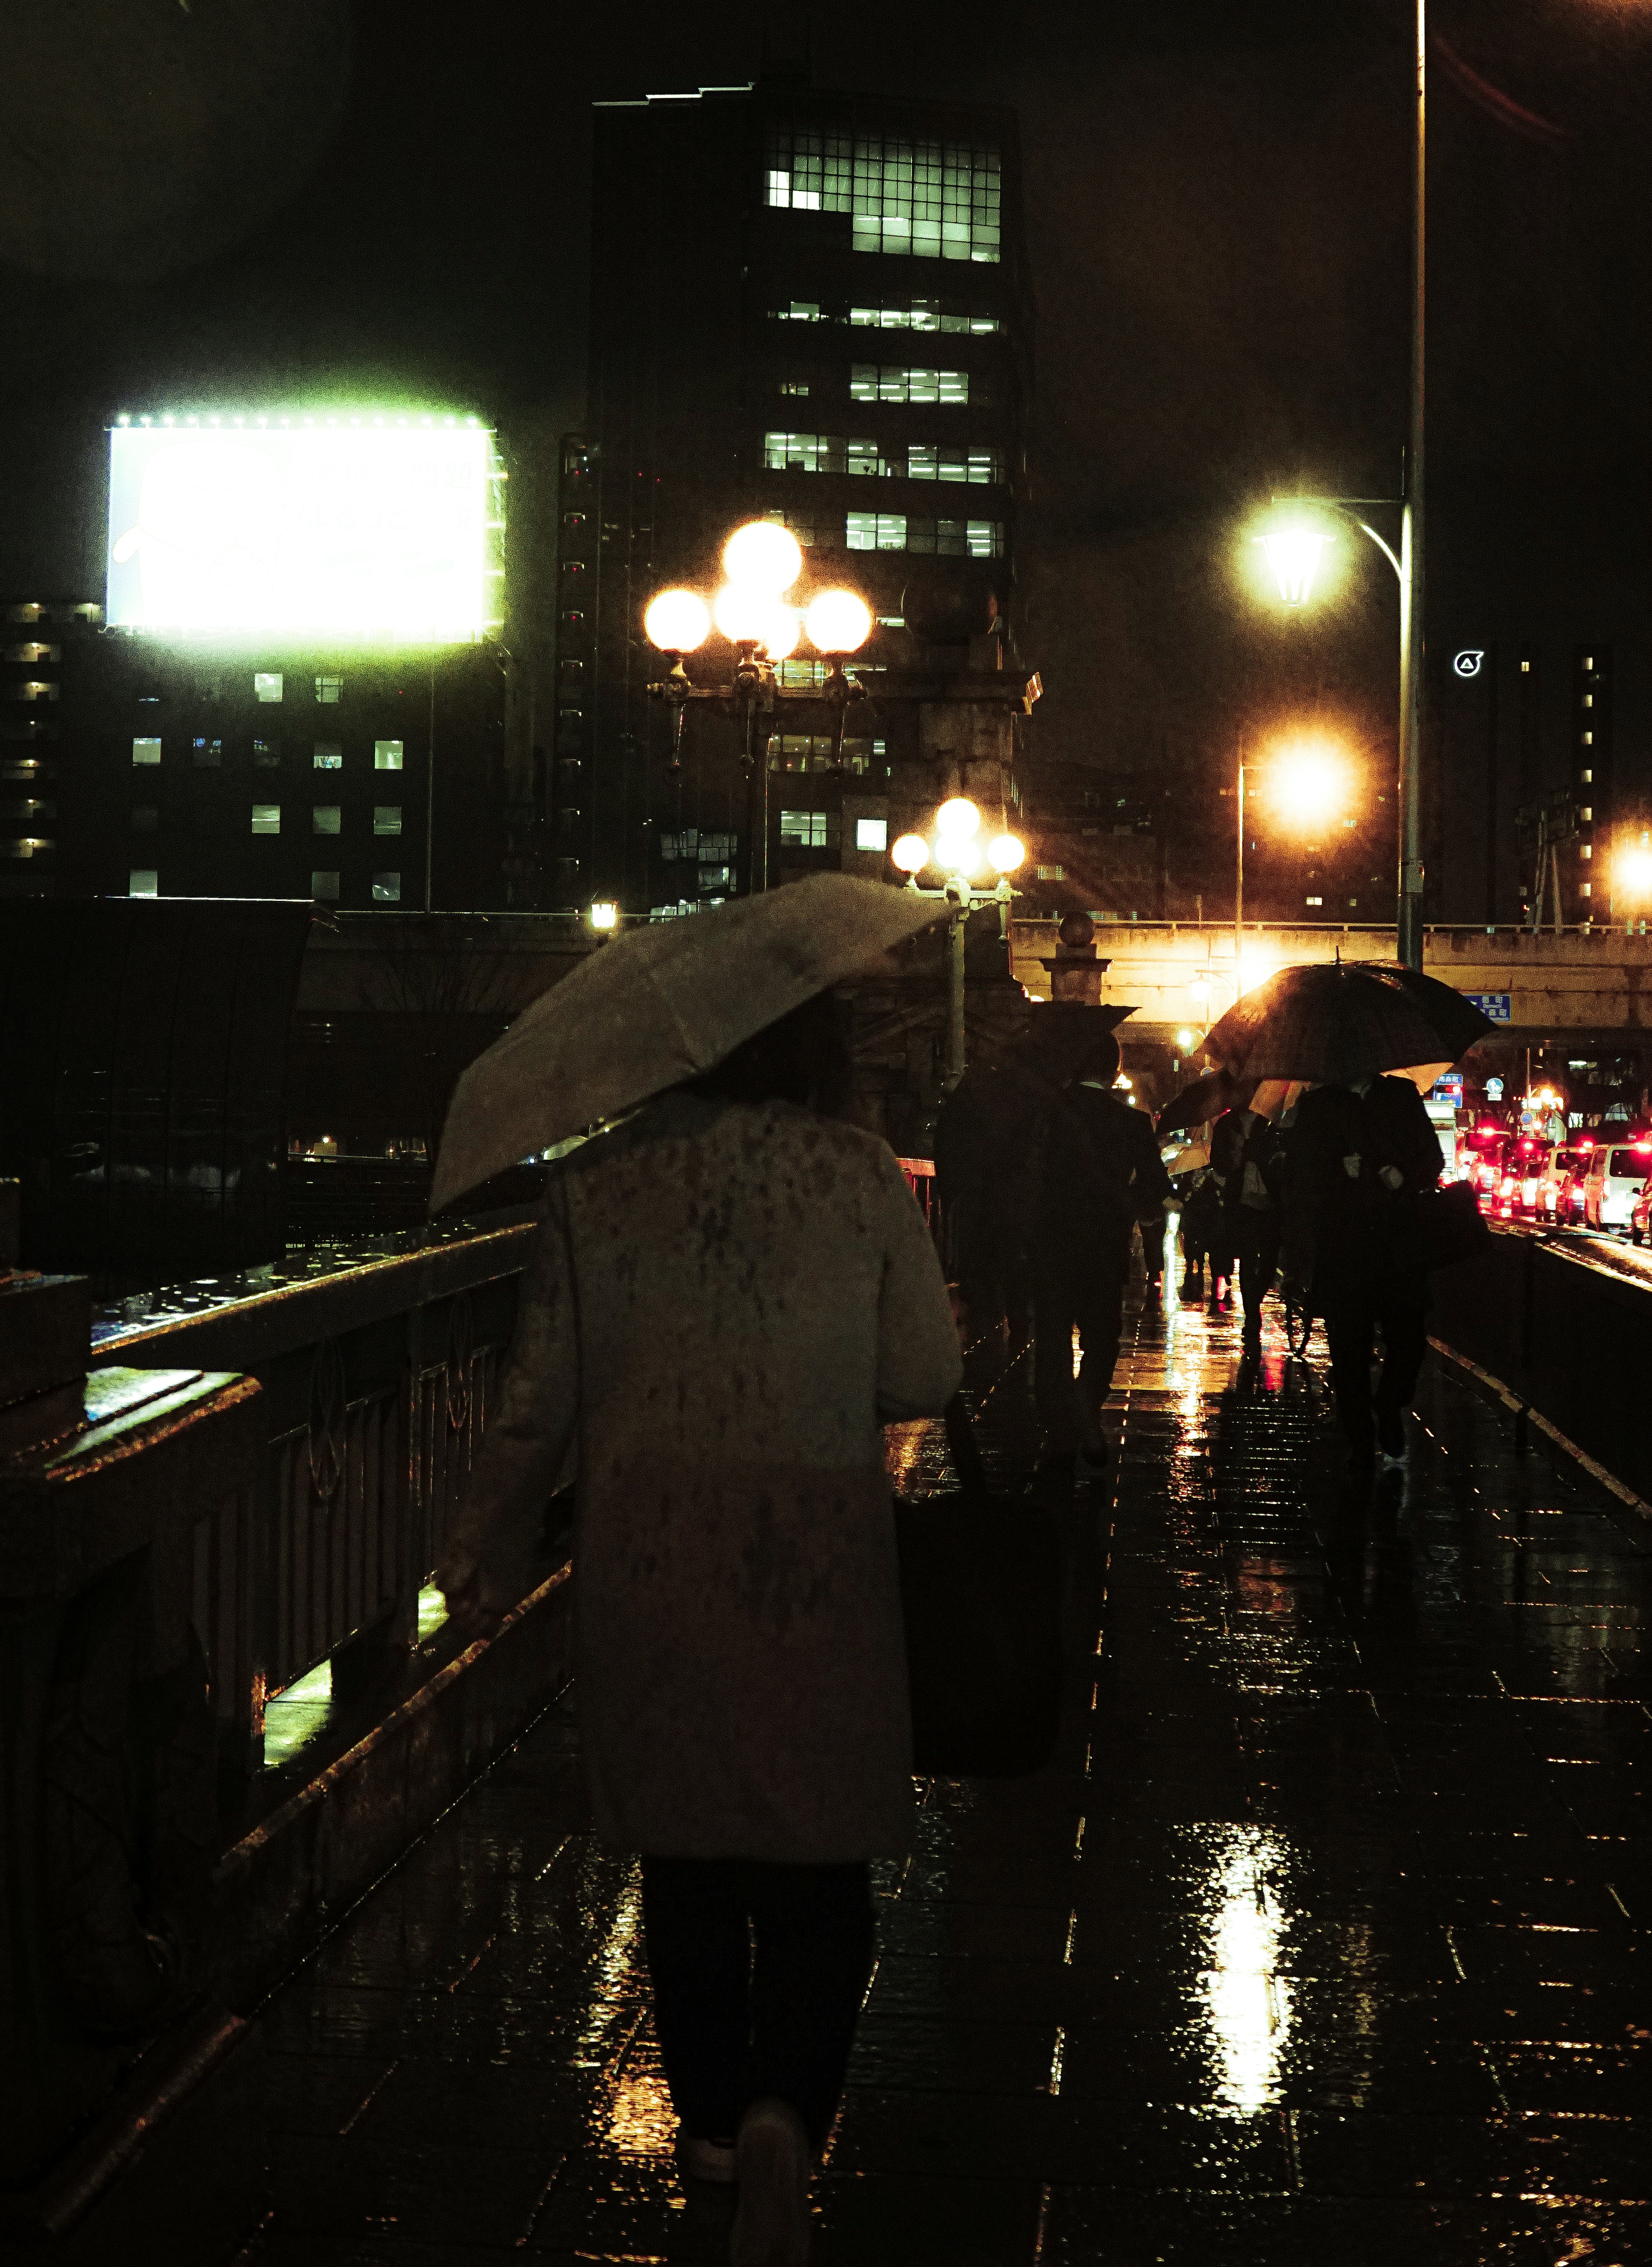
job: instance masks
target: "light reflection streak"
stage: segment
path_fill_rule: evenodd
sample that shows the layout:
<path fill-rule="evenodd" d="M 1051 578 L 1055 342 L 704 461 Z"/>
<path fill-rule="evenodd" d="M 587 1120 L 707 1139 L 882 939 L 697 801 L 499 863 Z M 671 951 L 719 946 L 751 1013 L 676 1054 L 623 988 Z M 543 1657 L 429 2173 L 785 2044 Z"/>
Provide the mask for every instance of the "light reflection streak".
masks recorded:
<path fill-rule="evenodd" d="M 1284 1871 L 1289 1853 L 1281 1838 L 1259 1830 L 1248 1834 L 1215 1862 L 1211 1880 L 1211 1965 L 1204 1978 L 1208 2014 L 1222 2068 L 1220 2097 L 1227 2107 L 1252 2113 L 1278 2102 L 1281 2062 L 1291 2028 L 1295 1992 L 1289 1978 L 1277 1972 L 1282 1916 L 1269 1878 Z"/>

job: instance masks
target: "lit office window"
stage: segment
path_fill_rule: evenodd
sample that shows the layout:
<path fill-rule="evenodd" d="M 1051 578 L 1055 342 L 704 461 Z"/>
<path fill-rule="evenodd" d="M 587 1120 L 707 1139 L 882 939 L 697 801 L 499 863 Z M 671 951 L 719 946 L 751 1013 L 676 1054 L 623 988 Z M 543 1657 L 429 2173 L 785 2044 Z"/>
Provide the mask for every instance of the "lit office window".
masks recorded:
<path fill-rule="evenodd" d="M 849 438 L 844 444 L 844 470 L 851 475 L 876 477 L 898 467 L 885 461 L 878 442 L 870 438 Z"/>
<path fill-rule="evenodd" d="M 341 831 L 341 806 L 317 805 L 312 807 L 312 833 L 319 835 L 338 835 Z"/>
<path fill-rule="evenodd" d="M 833 741 L 832 734 L 772 734 L 767 744 L 771 768 L 797 773 L 830 770 L 833 762 Z"/>
<path fill-rule="evenodd" d="M 215 737 L 195 736 L 192 742 L 192 757 L 194 765 L 198 767 L 220 767 L 222 764 L 222 738 Z"/>
<path fill-rule="evenodd" d="M 131 824 L 134 831 L 158 831 L 159 814 L 157 806 L 134 806 L 131 814 Z"/>
<path fill-rule="evenodd" d="M 399 835 L 402 830 L 401 806 L 374 806 L 373 819 L 373 832 L 375 835 Z"/>
<path fill-rule="evenodd" d="M 816 323 L 823 319 L 822 312 L 819 303 L 801 302 L 793 300 L 784 307 L 778 307 L 772 311 L 775 319 Z"/>
<path fill-rule="evenodd" d="M 157 869 L 130 869 L 128 879 L 128 896 L 132 898 L 154 898 L 158 895 Z"/>
<path fill-rule="evenodd" d="M 279 804 L 253 803 L 252 808 L 251 831 L 255 835 L 275 835 L 281 833 L 281 808 Z"/>
<path fill-rule="evenodd" d="M 136 766 L 158 765 L 161 762 L 162 742 L 158 737 L 138 737 L 132 740 L 132 761 Z"/>
<path fill-rule="evenodd" d="M 342 767 L 341 743 L 318 741 L 313 744 L 313 767 L 319 770 L 337 770 Z"/>
<path fill-rule="evenodd" d="M 373 874 L 371 881 L 371 895 L 375 903 L 393 903 L 400 901 L 401 891 L 401 878 L 399 872 L 380 872 Z"/>
<path fill-rule="evenodd" d="M 887 848 L 887 819 L 881 818 L 862 818 L 855 820 L 855 849 L 883 854 Z"/>
<path fill-rule="evenodd" d="M 892 514 L 848 513 L 845 544 L 850 550 L 893 549 L 929 555 L 992 558 L 1002 555 L 1003 531 L 1002 523 Z"/>
<path fill-rule="evenodd" d="M 283 700 L 283 680 L 282 673 L 271 672 L 254 672 L 253 680 L 254 697 L 259 702 L 279 702 Z"/>
<path fill-rule="evenodd" d="M 980 312 L 944 312 L 936 301 L 918 299 L 896 306 L 851 306 L 848 314 L 849 326 L 947 333 L 973 335 L 999 335 L 1003 330 L 1002 319 Z"/>
<path fill-rule="evenodd" d="M 913 444 L 907 451 L 906 473 L 910 479 L 982 485 L 997 484 L 1003 478 L 1002 459 L 998 452 L 990 450 L 966 448 L 946 444 Z"/>
<path fill-rule="evenodd" d="M 780 838 L 782 844 L 797 847 L 824 849 L 837 847 L 838 822 L 836 814 L 815 811 L 782 811 L 780 821 Z"/>
<path fill-rule="evenodd" d="M 342 677 L 331 675 L 317 675 L 314 679 L 315 697 L 319 704 L 336 704 L 341 700 L 343 683 Z"/>
<path fill-rule="evenodd" d="M 765 468 L 778 471 L 796 470 L 811 473 L 842 473 L 845 469 L 845 442 L 841 437 L 812 434 L 771 431 L 765 434 Z"/>
<path fill-rule="evenodd" d="M 854 364 L 851 369 L 850 394 L 855 400 L 946 405 L 966 405 L 970 397 L 969 372 L 872 364 Z"/>
<path fill-rule="evenodd" d="M 1001 163 L 998 150 L 987 145 L 781 127 L 769 131 L 765 195 L 769 207 L 850 214 L 852 249 L 865 252 L 995 263 L 1000 259 Z"/>
<path fill-rule="evenodd" d="M 281 759 L 280 741 L 273 739 L 255 737 L 253 742 L 253 761 L 255 767 L 278 767 Z"/>
<path fill-rule="evenodd" d="M 400 771 L 403 767 L 404 743 L 400 740 L 380 739 L 374 742 L 374 764 L 377 770 Z"/>
<path fill-rule="evenodd" d="M 851 512 L 846 516 L 846 547 L 851 550 L 905 550 L 907 547 L 907 523 L 906 515 Z"/>
<path fill-rule="evenodd" d="M 337 902 L 340 895 L 340 874 L 336 871 L 312 870 L 312 896 L 315 900 Z"/>
<path fill-rule="evenodd" d="M 778 391 L 783 396 L 805 398 L 811 393 L 809 382 L 794 380 L 781 380 L 778 385 Z"/>

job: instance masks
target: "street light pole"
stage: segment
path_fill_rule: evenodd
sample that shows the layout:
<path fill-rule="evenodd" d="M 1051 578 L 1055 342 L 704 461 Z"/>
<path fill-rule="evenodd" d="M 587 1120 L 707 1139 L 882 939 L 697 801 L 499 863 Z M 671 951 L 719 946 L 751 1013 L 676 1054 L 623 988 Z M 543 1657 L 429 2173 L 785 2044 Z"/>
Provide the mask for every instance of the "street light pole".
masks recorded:
<path fill-rule="evenodd" d="M 1426 310 L 1426 153 L 1427 0 L 1416 0 L 1414 70 L 1414 162 L 1409 433 L 1401 535 L 1400 626 L 1402 691 L 1399 736 L 1400 840 L 1398 936 L 1399 957 L 1403 965 L 1421 971 L 1423 961 L 1423 877 L 1421 836 L 1421 767 L 1423 707 Z"/>
<path fill-rule="evenodd" d="M 1241 967 L 1244 909 L 1245 803 L 1246 767 L 1241 756 L 1237 768 L 1237 819 L 1236 842 L 1236 887 L 1234 923 L 1235 935 L 1235 994 L 1236 1005 L 1241 994 Z"/>

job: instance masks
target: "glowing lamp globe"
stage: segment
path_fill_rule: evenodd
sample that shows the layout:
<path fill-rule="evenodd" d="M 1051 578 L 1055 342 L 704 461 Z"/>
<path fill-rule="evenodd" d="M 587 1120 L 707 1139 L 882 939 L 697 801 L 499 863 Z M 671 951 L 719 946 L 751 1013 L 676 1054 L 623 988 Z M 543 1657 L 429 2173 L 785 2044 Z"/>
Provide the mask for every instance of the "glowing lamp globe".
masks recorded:
<path fill-rule="evenodd" d="M 933 863 L 943 872 L 973 877 L 980 872 L 984 862 L 979 840 L 957 833 L 938 836 L 933 850 Z"/>
<path fill-rule="evenodd" d="M 763 520 L 747 524 L 736 531 L 725 545 L 723 555 L 723 571 L 730 583 L 775 598 L 790 588 L 803 569 L 802 551 L 795 536 L 779 522 Z"/>
<path fill-rule="evenodd" d="M 770 662 L 779 662 L 789 657 L 795 650 L 802 635 L 802 624 L 795 610 L 776 604 L 770 608 L 763 635 L 764 649 Z"/>
<path fill-rule="evenodd" d="M 898 837 L 890 853 L 892 862 L 899 870 L 913 876 L 922 870 L 929 862 L 929 846 L 923 836 L 914 832 Z"/>
<path fill-rule="evenodd" d="M 994 839 L 988 846 L 988 857 L 992 868 L 1001 875 L 1007 875 L 1017 869 L 1024 862 L 1025 855 L 1024 845 L 1013 835 L 1004 833 Z"/>
<path fill-rule="evenodd" d="M 695 650 L 703 642 L 711 627 L 711 615 L 701 597 L 686 589 L 672 589 L 658 594 L 645 609 L 644 629 L 651 643 L 663 651 L 683 653 Z"/>
<path fill-rule="evenodd" d="M 828 654 L 845 654 L 857 650 L 871 632 L 873 616 L 863 599 L 852 591 L 833 589 L 821 592 L 811 602 L 804 617 L 804 631 L 818 651 Z"/>
<path fill-rule="evenodd" d="M 1254 539 L 1263 550 L 1282 604 L 1295 607 L 1307 605 L 1311 598 L 1323 551 L 1335 539 L 1329 532 L 1301 521 L 1283 524 Z"/>
<path fill-rule="evenodd" d="M 966 797 L 958 796 L 942 803 L 936 816 L 937 833 L 944 836 L 973 839 L 980 831 L 980 815 L 977 807 Z"/>
<path fill-rule="evenodd" d="M 616 903 L 610 901 L 593 901 L 590 908 L 591 927 L 598 931 L 612 931 L 617 928 L 619 910 Z"/>

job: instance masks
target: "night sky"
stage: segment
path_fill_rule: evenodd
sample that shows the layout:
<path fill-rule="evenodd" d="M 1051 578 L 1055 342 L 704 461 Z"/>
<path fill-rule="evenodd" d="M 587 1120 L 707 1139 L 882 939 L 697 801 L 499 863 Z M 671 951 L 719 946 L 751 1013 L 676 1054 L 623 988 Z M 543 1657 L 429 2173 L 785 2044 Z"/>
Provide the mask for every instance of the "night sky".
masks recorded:
<path fill-rule="evenodd" d="M 890 3 L 811 11 L 818 82 L 1017 102 L 1022 115 L 1039 327 L 1032 502 L 1022 535 L 1022 655 L 1044 673 L 1039 746 L 1176 784 L 1180 801 L 1212 814 L 1237 745 L 1288 719 L 1318 717 L 1348 741 L 1374 780 L 1392 768 L 1394 587 L 1377 554 L 1348 561 L 1337 603 L 1284 623 L 1247 601 L 1233 574 L 1245 516 L 1274 490 L 1397 494 L 1405 423 L 1409 9 L 1406 0 L 1138 0 L 1135 5 L 906 8 Z M 230 399 L 238 385 L 295 400 L 370 393 L 484 411 L 519 444 L 576 424 L 582 407 L 591 99 L 749 79 L 760 66 L 771 9 L 437 9 L 383 0 L 78 0 L 9 24 L 10 77 L 0 93 L 0 589 L 15 595 L 101 594 L 103 424 L 115 410 Z M 1434 650 L 1539 639 L 1560 675 L 1575 639 L 1610 641 L 1618 671 L 1619 799 L 1639 807 L 1652 789 L 1647 525 L 1652 0 L 1437 0 L 1432 89 L 1429 639 Z M 1445 814 L 1439 878 L 1467 864 L 1485 779 L 1457 755 L 1449 716 L 1438 738 Z M 1553 777 L 1565 774 L 1563 710 L 1544 751 Z M 659 217 L 692 250 L 692 202 Z M 519 477 L 512 504 L 527 533 L 533 483 Z"/>

